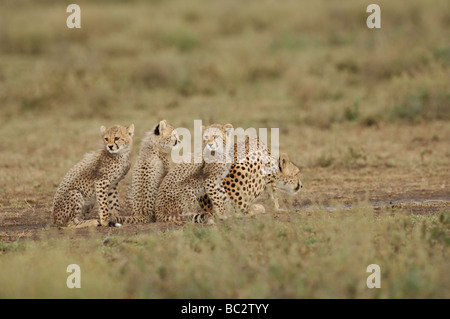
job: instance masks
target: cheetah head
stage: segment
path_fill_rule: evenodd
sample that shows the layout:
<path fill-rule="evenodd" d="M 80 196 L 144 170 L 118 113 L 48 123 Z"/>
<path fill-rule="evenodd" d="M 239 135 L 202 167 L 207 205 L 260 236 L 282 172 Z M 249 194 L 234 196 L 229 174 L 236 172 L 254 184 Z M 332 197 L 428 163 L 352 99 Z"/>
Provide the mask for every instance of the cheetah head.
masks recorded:
<path fill-rule="evenodd" d="M 302 183 L 299 177 L 300 170 L 295 164 L 290 161 L 289 156 L 285 153 L 281 153 L 279 160 L 279 169 L 278 173 L 274 177 L 274 183 L 277 188 L 282 190 L 288 193 L 293 194 L 297 193 L 302 187 Z"/>
<path fill-rule="evenodd" d="M 153 134 L 159 138 L 159 145 L 162 149 L 166 150 L 170 150 L 176 148 L 180 145 L 180 138 L 176 130 L 173 126 L 169 124 L 166 120 L 161 120 L 153 129 Z"/>
<path fill-rule="evenodd" d="M 129 125 L 131 126 L 126 127 L 119 125 L 115 125 L 108 128 L 101 126 L 100 129 L 103 139 L 105 147 L 108 152 L 112 154 L 120 153 L 125 151 L 129 151 L 131 147 L 132 143 L 132 138 L 134 134 L 134 124 Z"/>
<path fill-rule="evenodd" d="M 226 144 L 227 139 L 233 137 L 233 128 L 232 124 L 227 124 L 223 125 L 219 124 L 213 124 L 209 126 L 202 126 L 203 137 L 202 142 L 203 140 L 203 148 L 207 147 L 206 148 L 211 151 L 223 151 Z"/>

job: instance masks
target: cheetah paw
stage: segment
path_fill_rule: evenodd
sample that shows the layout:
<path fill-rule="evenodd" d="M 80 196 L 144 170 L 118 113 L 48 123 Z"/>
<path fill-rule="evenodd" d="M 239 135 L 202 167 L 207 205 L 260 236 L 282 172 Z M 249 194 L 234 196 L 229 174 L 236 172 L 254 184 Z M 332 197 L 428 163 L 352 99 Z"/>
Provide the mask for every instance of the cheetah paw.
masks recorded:
<path fill-rule="evenodd" d="M 122 227 L 122 224 L 118 223 L 116 223 L 111 221 L 108 223 L 108 227 Z"/>

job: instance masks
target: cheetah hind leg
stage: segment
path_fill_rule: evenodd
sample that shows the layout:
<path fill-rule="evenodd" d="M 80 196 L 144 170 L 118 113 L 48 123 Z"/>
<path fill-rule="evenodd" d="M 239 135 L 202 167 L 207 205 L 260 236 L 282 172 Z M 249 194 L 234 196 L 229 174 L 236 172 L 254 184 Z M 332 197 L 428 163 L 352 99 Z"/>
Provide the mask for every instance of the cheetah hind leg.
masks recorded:
<path fill-rule="evenodd" d="M 67 199 L 68 207 L 67 206 L 68 214 L 68 219 L 66 224 L 66 228 L 74 228 L 95 227 L 99 225 L 99 220 L 96 219 L 84 220 L 84 217 L 89 210 L 91 205 L 85 205 L 85 200 L 80 192 L 74 190 L 69 193 L 69 198 Z"/>

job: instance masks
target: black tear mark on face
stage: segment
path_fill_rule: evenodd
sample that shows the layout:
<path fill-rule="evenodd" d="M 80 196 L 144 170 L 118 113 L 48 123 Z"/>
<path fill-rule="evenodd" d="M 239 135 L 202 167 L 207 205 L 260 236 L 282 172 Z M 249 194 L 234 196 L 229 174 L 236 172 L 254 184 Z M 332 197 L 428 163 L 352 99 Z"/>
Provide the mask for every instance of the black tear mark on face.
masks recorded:
<path fill-rule="evenodd" d="M 155 135 L 160 135 L 159 126 L 159 124 L 158 124 L 155 129 L 154 132 Z"/>

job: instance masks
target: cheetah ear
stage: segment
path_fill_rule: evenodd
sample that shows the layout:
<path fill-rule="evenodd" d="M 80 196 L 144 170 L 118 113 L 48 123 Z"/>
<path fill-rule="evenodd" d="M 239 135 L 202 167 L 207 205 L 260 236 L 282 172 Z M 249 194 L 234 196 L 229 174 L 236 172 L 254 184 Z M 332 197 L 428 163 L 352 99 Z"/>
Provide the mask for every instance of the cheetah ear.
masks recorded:
<path fill-rule="evenodd" d="M 159 131 L 161 132 L 165 131 L 166 127 L 167 127 L 167 123 L 166 120 L 161 120 L 159 123 Z"/>
<path fill-rule="evenodd" d="M 103 135 L 106 131 L 106 127 L 102 125 L 100 128 L 101 135 L 102 133 Z"/>
<path fill-rule="evenodd" d="M 227 124 L 223 125 L 223 129 L 227 132 L 226 133 L 227 136 L 231 136 L 233 133 L 234 129 L 232 124 Z"/>
<path fill-rule="evenodd" d="M 127 127 L 127 131 L 128 135 L 132 137 L 134 135 L 134 131 L 135 127 L 134 129 L 134 124 L 131 124 L 131 125 Z"/>
<path fill-rule="evenodd" d="M 155 126 L 154 130 L 154 134 L 157 136 L 160 135 L 160 123 L 159 123 Z"/>
<path fill-rule="evenodd" d="M 280 170 L 282 170 L 286 168 L 287 164 L 289 164 L 290 160 L 289 161 L 289 157 L 286 153 L 282 153 L 280 156 L 279 161 L 279 166 Z"/>

